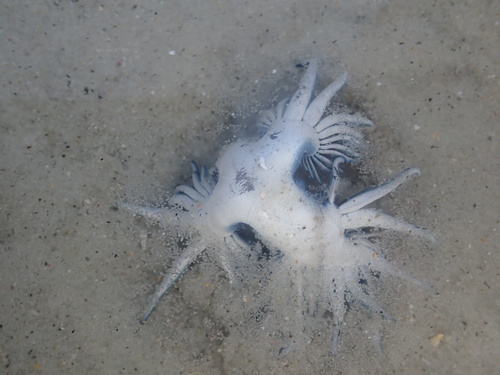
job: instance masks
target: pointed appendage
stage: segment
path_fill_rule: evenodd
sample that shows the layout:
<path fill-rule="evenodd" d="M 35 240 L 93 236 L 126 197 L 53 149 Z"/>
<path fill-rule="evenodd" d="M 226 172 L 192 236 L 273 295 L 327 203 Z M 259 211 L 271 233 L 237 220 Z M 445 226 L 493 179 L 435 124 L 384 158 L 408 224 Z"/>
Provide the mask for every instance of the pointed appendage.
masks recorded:
<path fill-rule="evenodd" d="M 301 121 L 309 104 L 315 87 L 318 67 L 318 62 L 313 59 L 308 62 L 308 67 L 299 85 L 299 89 L 295 92 L 288 104 L 283 116 L 284 120 L 290 120 Z"/>
<path fill-rule="evenodd" d="M 177 259 L 169 270 L 151 298 L 150 299 L 147 307 L 139 322 L 142 324 L 147 321 L 160 300 L 163 296 L 175 283 L 182 275 L 192 262 L 193 263 L 196 259 L 205 249 L 202 243 L 200 242 L 194 244 L 190 244 L 181 256 Z"/>
<path fill-rule="evenodd" d="M 409 168 L 404 171 L 398 176 L 392 180 L 375 188 L 367 190 L 351 198 L 340 206 L 339 209 L 342 214 L 349 213 L 360 209 L 373 202 L 390 193 L 402 184 L 407 181 L 408 178 L 412 176 L 419 176 L 421 171 L 417 168 Z"/>

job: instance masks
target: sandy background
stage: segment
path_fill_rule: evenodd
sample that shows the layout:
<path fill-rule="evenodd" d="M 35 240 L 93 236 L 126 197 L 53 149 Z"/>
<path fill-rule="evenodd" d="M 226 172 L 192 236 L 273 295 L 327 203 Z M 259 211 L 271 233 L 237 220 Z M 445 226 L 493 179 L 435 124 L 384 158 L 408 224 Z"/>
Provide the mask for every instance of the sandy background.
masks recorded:
<path fill-rule="evenodd" d="M 500 3 L 496 1 L 306 1 L 104 1 L 3 1 L 0 6 L 0 185 L 0 374 L 326 374 L 330 373 L 497 374 L 500 327 L 499 260 L 500 177 L 498 140 L 499 122 Z M 209 260 L 193 267 L 145 326 L 137 323 L 143 304 L 173 254 L 168 248 L 169 235 L 111 207 L 118 199 L 159 199 L 189 177 L 189 159 L 212 165 L 215 153 L 234 131 L 238 119 L 268 106 L 272 96 L 294 88 L 300 73 L 294 65 L 310 55 L 322 59 L 320 82 L 327 83 L 335 73 L 347 69 L 351 76 L 341 100 L 364 111 L 378 126 L 368 137 L 378 152 L 372 164 L 381 181 L 408 166 L 420 166 L 424 175 L 382 203 L 383 208 L 432 229 L 441 241 L 435 248 L 402 249 L 398 258 L 411 272 L 433 284 L 439 294 L 431 297 L 409 287 L 388 291 L 390 307 L 398 322 L 377 324 L 376 333 L 382 339 L 382 354 L 373 349 L 370 332 L 358 330 L 369 317 L 363 312 L 348 314 L 342 347 L 333 359 L 322 346 L 283 355 L 243 322 L 236 330 L 219 305 L 232 290 Z"/>

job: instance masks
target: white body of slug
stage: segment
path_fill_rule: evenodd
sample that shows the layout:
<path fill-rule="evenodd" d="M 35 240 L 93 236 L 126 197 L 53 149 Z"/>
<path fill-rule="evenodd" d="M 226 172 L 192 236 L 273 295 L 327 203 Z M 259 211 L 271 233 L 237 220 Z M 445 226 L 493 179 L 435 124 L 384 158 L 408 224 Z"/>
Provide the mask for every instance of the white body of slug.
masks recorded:
<path fill-rule="evenodd" d="M 360 301 L 369 308 L 383 315 L 381 307 L 360 287 L 359 278 L 370 279 L 370 272 L 388 272 L 420 284 L 420 282 L 390 264 L 381 257 L 371 239 L 379 234 L 381 230 L 392 230 L 432 238 L 429 232 L 366 206 L 394 190 L 409 177 L 420 173 L 416 167 L 408 169 L 389 182 L 361 193 L 340 204 L 335 201 L 342 163 L 348 163 L 358 157 L 363 145 L 363 139 L 359 128 L 372 126 L 372 122 L 362 116 L 336 113 L 324 115 L 331 99 L 347 80 L 344 73 L 312 100 L 317 74 L 317 63 L 311 60 L 297 91 L 290 100 L 283 101 L 273 110 L 264 112 L 260 126 L 264 127 L 263 135 L 259 139 L 239 140 L 223 150 L 215 166 L 216 172 L 208 172 L 203 166 L 200 170 L 193 162 L 193 187 L 181 185 L 168 203 L 172 206 L 181 206 L 182 212 L 175 214 L 172 208 L 151 208 L 122 204 L 130 211 L 166 225 L 188 225 L 197 232 L 185 251 L 173 265 L 153 296 L 141 320 L 146 321 L 161 298 L 205 248 L 218 248 L 222 266 L 227 270 L 230 281 L 234 278 L 231 262 L 232 255 L 249 245 L 238 235 L 238 228 L 243 224 L 250 226 L 264 246 L 282 253 L 282 260 L 304 277 L 296 282 L 299 294 L 319 287 L 314 293 L 323 293 L 322 298 L 330 300 L 328 309 L 332 310 L 337 327 L 345 313 L 345 295 Z M 305 189 L 304 184 L 294 176 L 301 167 L 322 188 L 321 180 L 328 178 L 328 202 L 322 202 Z M 315 279 L 313 286 L 305 284 Z"/>

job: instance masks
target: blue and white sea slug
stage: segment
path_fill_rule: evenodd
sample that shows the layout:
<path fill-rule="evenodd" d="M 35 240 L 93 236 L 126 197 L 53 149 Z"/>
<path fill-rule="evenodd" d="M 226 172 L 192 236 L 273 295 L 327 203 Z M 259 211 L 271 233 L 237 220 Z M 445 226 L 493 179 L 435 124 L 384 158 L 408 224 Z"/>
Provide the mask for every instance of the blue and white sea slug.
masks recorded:
<path fill-rule="evenodd" d="M 342 172 L 340 166 L 359 157 L 363 149 L 363 140 L 360 128 L 372 126 L 372 122 L 362 116 L 340 113 L 324 114 L 332 98 L 346 82 L 347 74 L 342 74 L 312 100 L 317 74 L 317 61 L 311 60 L 297 90 L 291 98 L 280 102 L 275 109 L 264 112 L 259 124 L 263 129 L 259 138 L 238 140 L 223 149 L 215 166 L 210 170 L 192 163 L 192 186 L 180 185 L 169 202 L 169 207 L 153 208 L 123 204 L 126 209 L 167 226 L 173 225 L 187 228 L 194 233 L 186 249 L 174 263 L 152 297 L 141 319 L 142 324 L 148 319 L 161 298 L 200 254 L 208 248 L 216 249 L 218 257 L 230 280 L 235 279 L 231 259 L 249 245 L 238 231 L 244 225 L 251 228 L 260 242 L 266 247 L 282 253 L 281 262 L 285 262 L 298 278 L 294 282 L 300 300 L 313 305 L 314 299 L 329 302 L 324 306 L 333 314 L 336 327 L 340 325 L 346 311 L 346 299 L 359 301 L 370 309 L 383 315 L 383 309 L 363 288 L 359 279 L 369 279 L 374 273 L 387 272 L 419 284 L 423 284 L 388 262 L 379 253 L 373 239 L 386 229 L 432 239 L 432 234 L 425 230 L 366 206 L 393 191 L 410 177 L 421 174 L 418 168 L 409 168 L 387 183 L 371 188 L 340 203 L 335 200 Z M 320 188 L 328 186 L 324 203 L 307 189 L 295 172 L 302 168 Z M 321 183 L 323 178 L 328 178 L 327 185 Z"/>

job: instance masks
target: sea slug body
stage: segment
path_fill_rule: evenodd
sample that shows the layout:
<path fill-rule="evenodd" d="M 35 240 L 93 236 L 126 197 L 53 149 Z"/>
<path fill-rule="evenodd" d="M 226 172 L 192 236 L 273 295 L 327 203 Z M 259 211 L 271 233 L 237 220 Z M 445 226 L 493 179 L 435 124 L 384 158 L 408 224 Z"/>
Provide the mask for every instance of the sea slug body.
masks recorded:
<path fill-rule="evenodd" d="M 389 230 L 432 239 L 432 234 L 411 224 L 366 206 L 393 191 L 411 177 L 421 174 L 418 168 L 409 168 L 387 183 L 367 190 L 339 203 L 337 195 L 342 174 L 341 165 L 360 157 L 364 147 L 361 129 L 372 126 L 372 122 L 363 116 L 343 113 L 324 114 L 332 98 L 346 82 L 347 75 L 343 73 L 313 99 L 318 66 L 316 60 L 311 60 L 297 90 L 290 99 L 281 101 L 275 109 L 263 112 L 259 125 L 263 130 L 259 139 L 240 139 L 224 148 L 214 168 L 209 170 L 192 163 L 192 186 L 182 185 L 177 188 L 167 207 L 152 208 L 123 203 L 123 207 L 134 213 L 168 226 L 173 225 L 188 227 L 195 234 L 184 251 L 171 267 L 151 299 L 141 319 L 142 324 L 148 319 L 161 298 L 200 254 L 208 248 L 217 249 L 219 259 L 231 282 L 235 277 L 231 260 L 237 253 L 250 246 L 240 232 L 241 227 L 251 228 L 262 245 L 282 253 L 280 261 L 286 262 L 299 278 L 296 282 L 297 292 L 310 310 L 317 301 L 311 301 L 311 295 L 320 296 L 322 301 L 330 301 L 323 307 L 333 314 L 335 326 L 339 327 L 346 311 L 346 299 L 359 301 L 370 309 L 383 315 L 383 309 L 366 291 L 359 281 L 373 278 L 374 273 L 387 272 L 419 284 L 423 283 L 386 261 L 380 254 L 373 240 L 382 231 Z M 323 202 L 305 188 L 305 183 L 297 173 L 300 169 L 319 188 L 327 186 L 326 198 Z"/>

